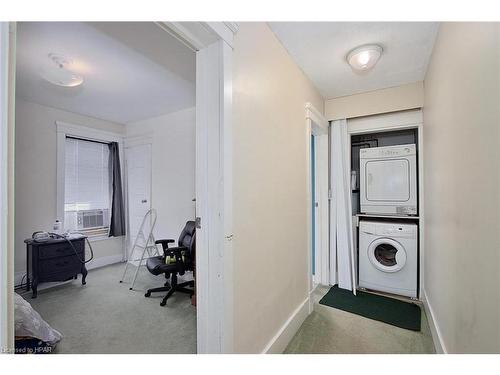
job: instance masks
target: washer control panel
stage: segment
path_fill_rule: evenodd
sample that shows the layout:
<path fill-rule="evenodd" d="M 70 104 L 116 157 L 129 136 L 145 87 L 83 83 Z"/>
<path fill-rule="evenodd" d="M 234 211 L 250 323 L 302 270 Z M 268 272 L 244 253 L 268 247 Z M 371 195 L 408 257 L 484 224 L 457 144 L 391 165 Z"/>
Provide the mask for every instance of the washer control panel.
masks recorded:
<path fill-rule="evenodd" d="M 361 221 L 359 227 L 361 231 L 366 233 L 378 236 L 399 237 L 412 238 L 417 236 L 417 225 L 415 224 L 385 223 L 379 222 Z"/>

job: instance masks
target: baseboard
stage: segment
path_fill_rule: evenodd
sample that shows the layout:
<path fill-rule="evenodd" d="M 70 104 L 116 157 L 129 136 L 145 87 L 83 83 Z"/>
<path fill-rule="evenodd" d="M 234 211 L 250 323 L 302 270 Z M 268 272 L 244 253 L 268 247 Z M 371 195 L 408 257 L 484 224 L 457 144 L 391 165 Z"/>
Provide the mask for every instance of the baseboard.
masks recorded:
<path fill-rule="evenodd" d="M 431 306 L 427 297 L 425 290 L 422 290 L 421 296 L 427 318 L 430 328 L 435 348 L 438 354 L 447 354 L 448 352 L 444 343 L 440 329 L 435 316 L 434 311 Z"/>
<path fill-rule="evenodd" d="M 312 289 L 309 293 L 308 309 L 308 313 L 311 314 L 314 309 L 314 301 L 313 294 L 319 285 L 320 284 L 313 284 L 313 288 Z"/>
<path fill-rule="evenodd" d="M 121 262 L 123 261 L 123 255 L 120 254 L 116 255 L 108 256 L 96 258 L 89 262 L 86 266 L 87 270 L 90 270 Z"/>
<path fill-rule="evenodd" d="M 24 277 L 24 282 L 26 282 L 25 278 L 26 272 L 24 271 L 17 271 L 19 272 L 15 272 L 14 277 L 14 285 L 17 286 L 21 284 Z"/>
<path fill-rule="evenodd" d="M 309 302 L 310 298 L 309 297 L 301 303 L 291 315 L 277 333 L 270 341 L 266 346 L 262 352 L 264 354 L 281 354 L 285 349 L 300 327 L 309 314 Z"/>
<path fill-rule="evenodd" d="M 123 255 L 119 254 L 120 255 L 115 255 L 96 258 L 86 264 L 87 270 L 91 270 L 113 264 L 118 263 L 123 261 Z M 26 277 L 25 279 L 26 271 L 19 271 L 14 273 L 14 285 L 20 285 L 22 281 L 26 282 Z M 52 284 L 57 284 L 55 283 L 49 283 Z M 41 290 L 44 288 L 40 289 Z"/>

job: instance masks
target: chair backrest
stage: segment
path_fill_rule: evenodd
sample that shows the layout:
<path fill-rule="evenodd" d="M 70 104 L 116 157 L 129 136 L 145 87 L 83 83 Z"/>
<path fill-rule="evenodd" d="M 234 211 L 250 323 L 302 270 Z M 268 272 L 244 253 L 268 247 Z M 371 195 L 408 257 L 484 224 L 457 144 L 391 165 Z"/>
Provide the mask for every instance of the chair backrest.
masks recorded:
<path fill-rule="evenodd" d="M 180 235 L 178 241 L 178 247 L 186 247 L 188 250 L 188 254 L 187 254 L 191 261 L 194 261 L 195 257 L 195 253 L 196 231 L 195 221 L 187 221 L 185 226 Z"/>

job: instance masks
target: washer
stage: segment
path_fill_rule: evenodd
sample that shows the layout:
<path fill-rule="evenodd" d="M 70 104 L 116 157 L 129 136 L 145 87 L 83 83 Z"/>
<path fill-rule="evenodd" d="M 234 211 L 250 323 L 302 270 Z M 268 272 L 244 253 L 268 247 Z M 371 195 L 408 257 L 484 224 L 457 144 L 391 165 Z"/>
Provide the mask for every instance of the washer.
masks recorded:
<path fill-rule="evenodd" d="M 361 221 L 359 225 L 359 287 L 410 297 L 417 298 L 418 243 L 418 233 L 417 224 L 365 221 Z"/>
<path fill-rule="evenodd" d="M 417 175 L 416 144 L 408 144 L 408 145 L 367 148 L 360 149 L 360 193 L 361 212 L 367 214 L 406 215 L 417 215 Z"/>

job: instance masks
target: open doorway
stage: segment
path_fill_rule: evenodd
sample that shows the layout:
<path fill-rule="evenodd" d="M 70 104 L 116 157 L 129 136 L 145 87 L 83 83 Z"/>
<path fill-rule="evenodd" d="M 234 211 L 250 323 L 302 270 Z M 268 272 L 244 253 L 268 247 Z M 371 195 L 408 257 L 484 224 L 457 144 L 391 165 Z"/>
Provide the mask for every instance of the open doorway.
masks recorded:
<path fill-rule="evenodd" d="M 197 322 L 195 300 L 189 293 L 172 293 L 165 307 L 159 306 L 168 291 L 153 293 L 148 299 L 144 295 L 146 291 L 172 283 L 174 275 L 179 278 L 178 283 L 189 282 L 194 276 L 191 254 L 185 248 L 179 259 L 165 259 L 161 243 L 155 246 L 154 241 L 145 258 L 159 257 L 158 267 L 180 261 L 190 265 L 178 272 L 157 272 L 143 262 L 140 266 L 131 252 L 145 211 L 156 210 L 156 225 L 144 230 L 147 238 L 151 233 L 155 240 L 173 239 L 176 245 L 187 245 L 177 242 L 187 224 L 195 221 L 196 120 L 195 115 L 196 53 L 155 23 L 17 23 L 16 136 L 15 290 L 62 338 L 54 350 L 61 353 L 195 353 L 197 346 Z M 73 239 L 48 238 L 41 232 L 33 243 L 33 233 L 38 231 L 60 234 L 79 232 L 89 239 L 69 246 Z M 125 259 L 136 261 L 120 285 Z M 129 290 L 135 267 L 138 271 L 133 290 Z"/>
<path fill-rule="evenodd" d="M 330 262 L 328 249 L 330 240 L 329 227 L 329 212 L 330 208 L 329 195 L 329 167 L 328 163 L 329 143 L 328 123 L 317 109 L 316 110 L 309 102 L 306 106 L 306 135 L 308 138 L 306 160 L 307 160 L 308 178 L 306 183 L 308 195 L 307 200 L 308 204 L 309 242 L 309 273 L 310 277 L 309 288 L 311 293 L 318 284 L 328 285 L 330 274 Z M 312 300 L 310 297 L 310 304 L 309 308 L 312 312 Z"/>

